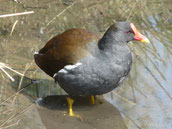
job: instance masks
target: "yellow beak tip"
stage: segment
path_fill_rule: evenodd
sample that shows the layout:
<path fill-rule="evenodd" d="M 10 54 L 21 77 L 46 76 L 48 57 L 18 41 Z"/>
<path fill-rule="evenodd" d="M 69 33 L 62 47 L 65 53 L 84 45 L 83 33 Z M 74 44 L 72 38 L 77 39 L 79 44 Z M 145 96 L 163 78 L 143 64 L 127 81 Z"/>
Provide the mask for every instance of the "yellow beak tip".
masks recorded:
<path fill-rule="evenodd" d="M 150 43 L 149 39 L 145 38 L 141 40 L 141 42 L 148 43 Z"/>

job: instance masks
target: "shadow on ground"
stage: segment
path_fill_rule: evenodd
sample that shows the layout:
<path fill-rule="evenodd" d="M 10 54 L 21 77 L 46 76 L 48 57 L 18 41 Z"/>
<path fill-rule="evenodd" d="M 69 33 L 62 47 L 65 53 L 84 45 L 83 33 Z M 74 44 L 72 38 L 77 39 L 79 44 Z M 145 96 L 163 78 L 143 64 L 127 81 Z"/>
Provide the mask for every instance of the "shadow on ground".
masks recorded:
<path fill-rule="evenodd" d="M 82 118 L 74 117 L 69 117 L 68 115 L 68 111 L 66 97 L 65 95 L 61 96 L 59 95 L 57 96 L 48 96 L 43 99 L 39 99 L 38 104 L 42 106 L 41 107 L 37 107 L 38 110 L 41 118 L 47 129 L 53 129 L 57 128 L 62 129 L 70 129 L 68 128 L 77 129 L 106 129 L 104 128 L 111 129 L 126 129 L 125 123 L 124 122 L 118 110 L 113 106 L 107 102 L 103 99 L 99 97 L 96 98 L 96 104 L 94 105 L 90 104 L 89 99 L 88 97 L 80 97 L 74 98 L 75 102 L 74 101 L 73 107 L 74 113 L 80 116 Z"/>

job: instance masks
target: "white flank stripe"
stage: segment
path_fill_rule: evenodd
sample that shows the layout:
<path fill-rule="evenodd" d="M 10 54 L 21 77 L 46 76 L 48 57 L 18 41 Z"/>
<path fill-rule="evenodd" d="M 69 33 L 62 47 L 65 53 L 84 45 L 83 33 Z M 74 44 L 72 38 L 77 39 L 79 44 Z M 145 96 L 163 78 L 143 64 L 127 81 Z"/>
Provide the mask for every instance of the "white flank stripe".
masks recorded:
<path fill-rule="evenodd" d="M 81 63 L 77 63 L 74 65 L 68 65 L 64 67 L 64 69 L 69 70 L 73 69 L 83 64 Z"/>
<path fill-rule="evenodd" d="M 58 71 L 58 73 L 66 73 L 64 74 L 69 73 L 64 69 L 60 69 L 62 70 Z M 57 76 L 56 75 L 55 73 L 53 77 Z"/>

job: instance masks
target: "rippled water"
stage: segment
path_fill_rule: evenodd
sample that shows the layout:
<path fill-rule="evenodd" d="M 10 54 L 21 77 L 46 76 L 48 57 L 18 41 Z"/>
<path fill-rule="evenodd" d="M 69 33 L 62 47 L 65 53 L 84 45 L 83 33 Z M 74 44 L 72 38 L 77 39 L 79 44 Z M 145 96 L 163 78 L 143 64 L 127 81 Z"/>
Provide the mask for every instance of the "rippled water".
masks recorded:
<path fill-rule="evenodd" d="M 128 80 L 122 85 L 110 93 L 104 95 L 106 99 L 116 107 L 122 114 L 126 124 L 129 129 L 141 128 L 146 129 L 172 129 L 172 113 L 170 109 L 172 109 L 172 81 L 171 77 L 172 73 L 172 5 L 172 1 L 135 1 L 131 0 L 127 1 L 123 0 L 119 1 L 115 1 L 111 0 L 106 2 L 102 0 L 88 2 L 82 0 L 75 2 L 63 0 L 59 1 L 51 0 L 45 0 L 39 1 L 35 0 L 25 1 L 27 0 L 7 1 L 2 0 L 0 3 L 0 14 L 4 14 L 28 11 L 34 11 L 34 14 L 13 17 L 1 18 L 0 21 L 0 61 L 7 64 L 16 70 L 27 75 L 31 78 L 41 80 L 39 84 L 33 85 L 25 90 L 26 93 L 32 97 L 42 97 L 51 94 L 61 94 L 65 93 L 57 86 L 55 88 L 53 80 L 40 70 L 33 62 L 33 53 L 41 48 L 53 36 L 70 28 L 83 28 L 101 35 L 114 21 L 123 21 L 127 20 L 132 22 L 136 25 L 138 29 L 150 39 L 151 43 L 147 44 L 136 42 L 129 43 L 129 46 L 135 55 L 133 66 Z M 14 78 L 16 82 L 11 82 L 3 72 L 0 72 L 1 84 L 0 102 L 9 96 L 6 92 L 14 93 L 12 88 L 11 90 L 11 85 L 15 87 L 19 85 L 23 86 L 31 82 L 26 77 L 22 82 L 20 76 L 16 75 L 15 73 L 9 72 Z M 22 106 L 30 105 L 30 102 L 25 101 Z M 4 110 L 4 107 L 0 107 L 0 112 Z M 14 25 L 14 31 L 10 34 L 13 27 Z M 15 106 L 17 102 L 10 100 L 14 102 Z"/>

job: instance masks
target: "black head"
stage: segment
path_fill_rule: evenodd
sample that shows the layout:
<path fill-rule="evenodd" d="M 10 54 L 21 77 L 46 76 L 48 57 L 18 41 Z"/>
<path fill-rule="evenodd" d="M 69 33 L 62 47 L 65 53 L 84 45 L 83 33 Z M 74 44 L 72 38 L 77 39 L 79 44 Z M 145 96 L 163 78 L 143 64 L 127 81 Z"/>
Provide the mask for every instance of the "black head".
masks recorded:
<path fill-rule="evenodd" d="M 109 28 L 105 33 L 101 40 L 100 40 L 98 45 L 99 47 L 99 49 L 103 49 L 107 47 L 111 47 L 111 45 L 109 45 L 113 43 L 117 44 L 121 44 L 128 43 L 130 41 L 135 40 L 143 42 L 149 43 L 149 40 L 139 32 L 136 28 L 133 23 L 125 22 L 118 22 L 116 23 L 109 27 Z"/>
<path fill-rule="evenodd" d="M 118 22 L 115 24 L 111 26 L 114 26 L 118 29 L 114 30 L 116 31 L 116 35 L 118 35 L 117 39 L 118 37 L 118 41 L 122 41 L 127 43 L 132 40 L 134 40 L 134 37 L 135 35 L 131 27 L 129 22 Z"/>
<path fill-rule="evenodd" d="M 149 40 L 147 38 L 138 31 L 133 23 L 127 22 L 118 22 L 114 24 L 106 31 L 104 36 L 108 35 L 111 36 L 109 35 L 113 36 L 118 42 L 122 41 L 120 42 L 128 42 L 133 40 L 137 40 L 143 42 L 147 42 L 148 44 Z"/>
<path fill-rule="evenodd" d="M 116 22 L 116 27 L 117 25 L 119 32 L 121 30 L 124 35 L 126 42 L 128 42 L 132 40 L 135 40 L 147 43 L 151 42 L 146 38 L 146 37 L 139 32 L 133 23 L 125 22 L 118 22 L 117 24 Z"/>

